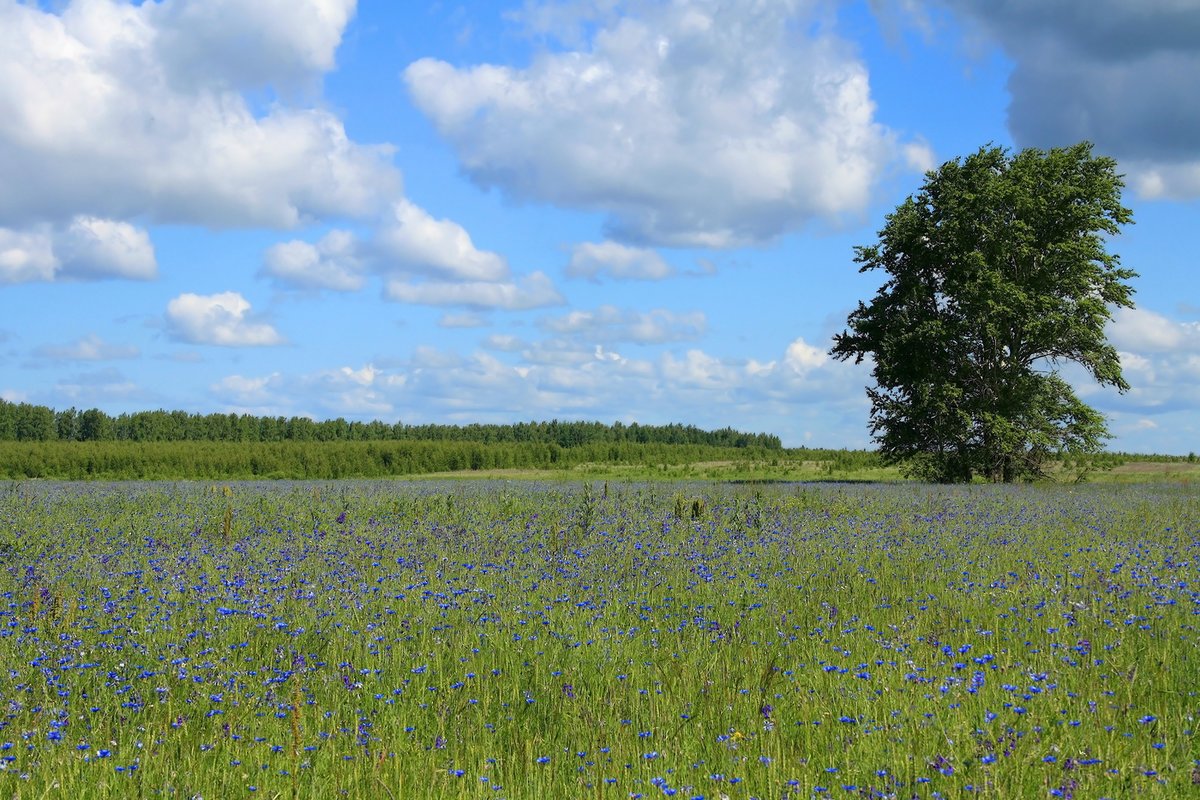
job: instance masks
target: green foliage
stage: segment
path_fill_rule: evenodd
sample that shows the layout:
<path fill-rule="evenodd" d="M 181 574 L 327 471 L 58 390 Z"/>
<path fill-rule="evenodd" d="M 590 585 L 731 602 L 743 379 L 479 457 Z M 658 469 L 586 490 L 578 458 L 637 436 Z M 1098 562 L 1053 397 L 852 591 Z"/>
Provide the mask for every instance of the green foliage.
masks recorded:
<path fill-rule="evenodd" d="M 855 248 L 861 271 L 884 270 L 889 277 L 869 305 L 861 303 L 848 319 L 849 330 L 836 337 L 832 355 L 841 360 L 873 359 L 872 430 L 885 460 L 904 463 L 916 477 L 942 482 L 966 482 L 977 476 L 1004 482 L 1043 476 L 1053 457 L 1094 454 L 1108 435 L 1103 417 L 1078 399 L 1056 370 L 1067 361 L 1080 365 L 1100 384 L 1127 390 L 1116 351 L 1106 340 L 1104 328 L 1114 306 L 1131 307 L 1131 270 L 1120 268 L 1118 256 L 1106 252 L 1106 240 L 1131 220 L 1131 212 L 1120 204 L 1122 182 L 1111 159 L 1093 157 L 1088 143 L 1068 148 L 1043 151 L 1029 148 L 1013 156 L 1001 147 L 988 147 L 928 174 L 923 188 L 889 215 L 876 245 Z"/>
<path fill-rule="evenodd" d="M 181 479 L 211 480 L 265 478 L 320 479 L 363 478 L 511 469 L 539 470 L 568 469 L 596 464 L 621 465 L 685 465 L 703 461 L 747 457 L 763 460 L 776 451 L 759 448 L 725 448 L 697 445 L 643 444 L 636 443 L 579 445 L 570 449 L 542 443 L 478 443 L 462 441 L 288 441 L 271 443 L 249 442 L 97 442 L 25 441 L 0 443 L 0 479 L 50 478 L 76 480 Z"/>

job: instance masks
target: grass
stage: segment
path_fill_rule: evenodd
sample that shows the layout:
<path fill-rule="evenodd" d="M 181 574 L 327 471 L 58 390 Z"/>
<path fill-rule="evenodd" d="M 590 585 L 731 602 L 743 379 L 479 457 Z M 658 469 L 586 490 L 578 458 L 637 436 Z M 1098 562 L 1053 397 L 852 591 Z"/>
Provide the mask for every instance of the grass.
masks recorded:
<path fill-rule="evenodd" d="M 868 483 L 898 481 L 904 479 L 899 467 L 862 468 L 838 468 L 831 462 L 813 461 L 727 460 L 723 461 L 706 461 L 675 465 L 637 465 L 602 463 L 587 463 L 564 469 L 550 470 L 516 469 L 440 472 L 421 477 L 432 479 L 570 481 L 669 482 L 701 481 L 712 482 L 761 483 L 814 481 L 850 481 Z"/>
<path fill-rule="evenodd" d="M 1200 500 L 1183 484 L 1029 487 L 816 484 L 720 486 L 705 482 L 433 482 L 231 484 L 10 484 L 0 491 L 0 684 L 0 797 L 611 797 L 800 798 L 819 797 L 1199 797 L 1195 723 L 1200 656 L 1195 625 Z"/>

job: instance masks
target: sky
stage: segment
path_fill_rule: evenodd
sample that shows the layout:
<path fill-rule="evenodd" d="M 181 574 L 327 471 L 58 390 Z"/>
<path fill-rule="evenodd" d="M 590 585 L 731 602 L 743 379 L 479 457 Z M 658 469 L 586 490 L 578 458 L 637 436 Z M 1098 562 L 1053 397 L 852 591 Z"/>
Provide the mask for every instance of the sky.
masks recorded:
<path fill-rule="evenodd" d="M 583 420 L 686 424 L 778 434 L 786 446 L 869 447 L 868 366 L 832 361 L 827 352 L 851 310 L 874 295 L 884 276 L 858 273 L 853 247 L 873 243 L 890 210 L 920 188 L 925 171 L 987 145 L 1051 148 L 1088 140 L 1118 163 L 1135 221 L 1108 245 L 1135 272 L 1136 308 L 1117 310 L 1107 334 L 1121 355 L 1129 392 L 1097 387 L 1076 367 L 1063 370 L 1082 398 L 1108 416 L 1112 450 L 1181 454 L 1200 450 L 1200 267 L 1195 245 L 1200 189 L 1200 0 L 582 0 L 364 3 L 347 0 L 57 0 L 40 3 L 0 0 L 0 398 L 116 413 L 156 409 L 429 423 Z"/>

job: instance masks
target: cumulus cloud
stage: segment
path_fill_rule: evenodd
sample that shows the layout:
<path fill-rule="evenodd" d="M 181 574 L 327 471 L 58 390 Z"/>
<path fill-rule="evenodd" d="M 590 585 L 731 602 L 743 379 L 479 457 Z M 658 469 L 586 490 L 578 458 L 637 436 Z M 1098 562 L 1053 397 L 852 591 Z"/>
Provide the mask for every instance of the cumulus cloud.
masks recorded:
<path fill-rule="evenodd" d="M 603 275 L 613 279 L 660 280 L 674 275 L 675 271 L 658 253 L 651 249 L 627 246 L 610 240 L 597 243 L 588 242 L 577 244 L 574 248 L 566 271 L 569 276 L 593 278 Z"/>
<path fill-rule="evenodd" d="M 76 361 L 100 361 L 136 358 L 139 354 L 138 347 L 130 345 L 123 345 L 106 342 L 96 334 L 92 333 L 72 343 L 65 345 L 44 345 L 34 349 L 34 355 L 41 359 Z"/>
<path fill-rule="evenodd" d="M 820 368 L 828 362 L 828 347 L 817 347 L 809 344 L 802 338 L 796 338 L 787 348 L 785 353 L 784 362 L 790 369 L 797 373 L 804 374 L 812 370 Z"/>
<path fill-rule="evenodd" d="M 334 58 L 342 33 L 355 11 L 356 0 L 258 0 L 250 4 L 237 0 L 211 0 L 185 2 L 175 1 L 156 4 L 145 17 L 157 32 L 153 45 L 174 84 L 189 88 L 201 86 L 297 86 L 334 67 Z"/>
<path fill-rule="evenodd" d="M 226 376 L 210 386 L 210 391 L 227 402 L 240 407 L 259 407 L 272 401 L 272 394 L 282 386 L 284 378 L 280 373 L 275 372 L 265 376 L 248 377 L 238 374 Z"/>
<path fill-rule="evenodd" d="M 273 245 L 265 252 L 261 274 L 288 288 L 352 291 L 362 288 L 369 273 L 383 276 L 386 296 L 399 301 L 440 305 L 464 305 L 481 308 L 528 308 L 561 302 L 561 297 L 541 272 L 514 281 L 507 261 L 497 253 L 477 248 L 465 227 L 450 219 L 436 218 L 406 198 L 395 201 L 362 239 L 345 230 L 332 230 L 316 243 L 294 240 Z"/>
<path fill-rule="evenodd" d="M 487 64 L 461 68 L 429 57 L 410 64 L 403 75 L 415 103 L 454 147 L 465 172 L 480 185 L 501 188 L 510 196 L 605 212 L 611 235 L 625 242 L 722 247 L 766 240 L 817 218 L 828 219 L 862 211 L 883 168 L 905 161 L 893 134 L 876 122 L 866 69 L 848 44 L 814 22 L 812 5 L 795 0 L 770 3 L 700 0 L 690 3 L 607 3 L 614 13 L 598 13 L 587 38 L 573 50 L 551 49 L 522 69 Z M 557 9 L 579 20 L 581 5 Z"/>
<path fill-rule="evenodd" d="M 606 304 L 593 311 L 578 310 L 559 317 L 545 319 L 540 324 L 547 330 L 591 342 L 609 342 L 624 341 L 642 344 L 655 344 L 696 339 L 703 335 L 707 327 L 707 319 L 703 312 L 676 313 L 663 309 L 657 309 L 647 312 L 624 310 Z"/>
<path fill-rule="evenodd" d="M 685 387 L 728 392 L 739 385 L 739 380 L 742 376 L 734 365 L 697 349 L 690 349 L 681 358 L 668 353 L 663 356 L 663 370 L 666 378 Z"/>
<path fill-rule="evenodd" d="M 232 291 L 209 295 L 185 293 L 169 301 L 166 313 L 168 328 L 174 337 L 184 342 L 224 346 L 264 346 L 281 344 L 285 340 L 269 323 L 256 321 L 250 313 L 252 305 L 240 294 Z"/>
<path fill-rule="evenodd" d="M 1010 0 L 983 4 L 966 0 L 940 1 L 1001 45 L 1016 64 L 1010 79 L 1009 129 L 1020 146 L 1050 147 L 1068 145 L 1085 139 L 1095 142 L 1099 151 L 1120 159 L 1132 185 L 1146 196 L 1200 197 L 1200 94 L 1180 90 L 1181 82 L 1200 74 L 1200 4 L 1175 0 Z"/>
<path fill-rule="evenodd" d="M 391 214 L 375 233 L 375 246 L 383 268 L 390 271 L 413 272 L 430 275 L 438 278 L 471 281 L 499 281 L 509 276 L 509 269 L 505 260 L 496 253 L 477 250 L 465 228 L 449 219 L 435 219 L 429 213 L 407 200 L 401 200 L 394 204 Z"/>
<path fill-rule="evenodd" d="M 0 227 L 0 282 L 9 283 L 19 283 L 40 280 L 51 280 L 61 264 L 54 254 L 52 235 L 44 231 L 19 231 Z"/>
<path fill-rule="evenodd" d="M 34 224 L 23 229 L 0 228 L 0 283 L 20 283 L 33 281 L 119 279 L 148 280 L 157 276 L 157 263 L 154 250 L 147 232 L 128 223 L 86 216 L 77 216 L 65 224 Z"/>
<path fill-rule="evenodd" d="M 215 227 L 260 225 L 286 227 L 321 216 L 375 214 L 383 197 L 394 195 L 399 183 L 388 149 L 350 142 L 340 121 L 326 110 L 273 103 L 261 114 L 252 108 L 241 92 L 315 77 L 332 65 L 333 53 L 353 9 L 353 0 L 307 0 L 248 3 L 175 0 L 137 5 L 113 0 L 70 0 L 56 13 L 36 4 L 0 2 L 0 224 L 21 228 L 37 222 L 61 222 L 76 216 L 202 224 Z"/>
<path fill-rule="evenodd" d="M 336 291 L 352 291 L 360 289 L 365 281 L 355 239 L 351 232 L 334 229 L 313 245 L 299 239 L 273 245 L 265 252 L 262 273 L 281 285 L 306 289 L 326 289 Z"/>
<path fill-rule="evenodd" d="M 1110 338 L 1116 347 L 1132 353 L 1200 353 L 1200 322 L 1177 322 L 1150 310 L 1139 308 L 1122 308 L 1116 310 L 1108 331 Z"/>
<path fill-rule="evenodd" d="M 1153 415 L 1167 419 L 1172 415 L 1194 416 L 1195 407 L 1200 406 L 1200 321 L 1176 321 L 1147 308 L 1117 309 L 1108 330 L 1109 339 L 1118 348 L 1124 376 L 1131 388 L 1124 396 L 1100 391 L 1083 375 L 1078 376 L 1081 390 L 1089 394 L 1088 400 L 1117 420 L 1125 420 L 1129 414 Z M 1163 437 L 1155 446 L 1161 452 L 1176 452 L 1182 440 Z M 1129 432 L 1136 432 L 1136 427 L 1130 424 Z"/>
<path fill-rule="evenodd" d="M 481 281 L 437 281 L 411 282 L 399 279 L 389 280 L 385 286 L 385 297 L 395 301 L 422 305 L 443 306 L 463 306 L 475 309 L 523 310 L 563 304 L 564 299 L 554 286 L 550 278 L 541 272 L 534 272 L 517 280 L 489 282 Z"/>

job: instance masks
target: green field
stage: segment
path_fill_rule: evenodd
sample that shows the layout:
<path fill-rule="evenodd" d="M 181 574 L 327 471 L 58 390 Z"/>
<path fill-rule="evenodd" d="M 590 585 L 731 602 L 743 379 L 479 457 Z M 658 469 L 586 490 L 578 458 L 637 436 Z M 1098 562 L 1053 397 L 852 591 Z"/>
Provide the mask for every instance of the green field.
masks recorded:
<path fill-rule="evenodd" d="M 485 442 L 465 440 L 335 441 L 317 442 L 135 441 L 0 441 L 0 479 L 105 480 L 210 480 L 394 478 L 421 476 L 478 478 L 643 481 L 647 480 L 778 481 L 894 481 L 904 479 L 901 466 L 886 464 L 874 451 L 632 442 L 597 442 L 563 446 L 550 442 Z M 1200 478 L 1200 465 L 1195 458 L 1116 454 L 1100 454 L 1081 465 L 1076 462 L 1051 464 L 1051 480 L 1071 484 L 1080 479 L 1117 482 L 1186 481 Z"/>
<path fill-rule="evenodd" d="M 608 482 L 12 483 L 0 486 L 0 698 L 0 797 L 423 797 L 444 798 L 1177 797 L 1200 796 L 1196 727 L 1200 666 L 1196 627 L 1200 501 L 1185 483 L 1056 487 Z"/>

